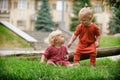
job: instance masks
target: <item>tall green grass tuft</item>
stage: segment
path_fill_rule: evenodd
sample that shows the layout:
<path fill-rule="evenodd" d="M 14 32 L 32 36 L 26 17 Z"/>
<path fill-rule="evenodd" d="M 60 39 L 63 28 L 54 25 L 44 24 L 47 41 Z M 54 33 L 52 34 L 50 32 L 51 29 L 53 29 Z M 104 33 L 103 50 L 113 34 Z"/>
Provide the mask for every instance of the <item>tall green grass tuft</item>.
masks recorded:
<path fill-rule="evenodd" d="M 1 71 L 0 75 L 0 79 L 3 80 L 115 80 L 119 79 L 120 75 L 120 60 L 116 61 L 112 61 L 112 60 L 105 58 L 107 59 L 97 59 L 97 66 L 92 68 L 92 67 L 89 66 L 89 60 L 84 60 L 80 62 L 81 66 L 77 68 L 73 67 L 67 68 L 63 66 L 58 66 L 56 67 L 51 65 L 41 64 L 39 63 L 39 59 L 33 60 L 35 61 L 24 59 L 19 59 L 16 57 L 9 57 L 5 58 L 0 58 L 0 71 Z"/>

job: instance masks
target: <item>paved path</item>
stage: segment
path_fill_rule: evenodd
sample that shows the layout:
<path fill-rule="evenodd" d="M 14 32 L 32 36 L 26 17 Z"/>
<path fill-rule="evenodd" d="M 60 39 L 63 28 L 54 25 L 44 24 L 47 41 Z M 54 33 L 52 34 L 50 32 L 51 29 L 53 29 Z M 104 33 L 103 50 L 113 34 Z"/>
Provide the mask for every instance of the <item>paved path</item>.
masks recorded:
<path fill-rule="evenodd" d="M 113 60 L 117 60 L 120 59 L 120 55 L 115 56 L 107 57 Z"/>
<path fill-rule="evenodd" d="M 0 49 L 0 56 L 6 56 L 13 55 L 26 54 L 41 54 L 45 51 L 41 50 L 42 51 L 38 50 L 37 50 L 25 48 L 26 49 Z"/>
<path fill-rule="evenodd" d="M 104 58 L 109 58 L 113 60 L 117 60 L 120 59 L 120 55 L 116 55 L 116 56 L 105 57 L 101 57 Z M 100 59 L 101 59 L 101 58 L 100 58 Z"/>

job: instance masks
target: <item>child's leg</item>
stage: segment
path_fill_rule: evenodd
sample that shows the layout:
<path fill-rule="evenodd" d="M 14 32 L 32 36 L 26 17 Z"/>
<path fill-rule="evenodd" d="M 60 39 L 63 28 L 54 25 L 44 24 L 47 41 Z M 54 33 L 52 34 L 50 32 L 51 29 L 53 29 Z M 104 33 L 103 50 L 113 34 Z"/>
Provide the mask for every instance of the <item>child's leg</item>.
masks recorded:
<path fill-rule="evenodd" d="M 48 59 L 47 64 L 50 64 L 56 66 L 56 65 L 53 61 L 49 60 Z"/>
<path fill-rule="evenodd" d="M 73 66 L 80 66 L 79 61 L 80 61 L 81 53 L 80 55 L 79 51 L 76 50 L 75 54 L 74 52 L 74 62 Z"/>
<path fill-rule="evenodd" d="M 63 63 L 62 64 L 67 67 L 68 67 L 72 66 L 70 62 L 65 60 L 61 62 Z"/>
<path fill-rule="evenodd" d="M 97 54 L 95 53 L 90 53 L 90 64 L 91 66 L 95 66 L 96 60 L 96 58 Z"/>
<path fill-rule="evenodd" d="M 79 63 L 81 55 L 80 55 L 79 51 L 75 50 L 77 51 L 74 53 L 74 63 Z"/>

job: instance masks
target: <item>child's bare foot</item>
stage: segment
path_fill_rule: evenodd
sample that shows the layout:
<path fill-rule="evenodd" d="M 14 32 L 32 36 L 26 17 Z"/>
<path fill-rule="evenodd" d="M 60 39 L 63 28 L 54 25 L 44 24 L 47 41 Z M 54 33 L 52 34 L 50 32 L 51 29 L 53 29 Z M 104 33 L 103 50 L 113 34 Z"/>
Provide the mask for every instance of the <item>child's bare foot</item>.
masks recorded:
<path fill-rule="evenodd" d="M 94 64 L 92 65 L 89 66 L 91 67 L 95 67 L 97 65 Z"/>
<path fill-rule="evenodd" d="M 74 63 L 73 66 L 78 67 L 81 65 L 78 63 Z"/>
<path fill-rule="evenodd" d="M 74 65 L 72 64 L 71 64 L 66 67 L 72 67 Z"/>

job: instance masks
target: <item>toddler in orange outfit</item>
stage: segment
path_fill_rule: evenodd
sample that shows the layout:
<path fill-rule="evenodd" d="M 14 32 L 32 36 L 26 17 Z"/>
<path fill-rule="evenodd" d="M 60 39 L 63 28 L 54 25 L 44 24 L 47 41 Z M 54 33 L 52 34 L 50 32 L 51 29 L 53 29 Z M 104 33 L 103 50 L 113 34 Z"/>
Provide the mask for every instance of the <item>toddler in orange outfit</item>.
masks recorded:
<path fill-rule="evenodd" d="M 74 64 L 79 65 L 79 63 L 81 55 L 86 54 L 88 54 L 90 57 L 90 64 L 91 66 L 95 66 L 97 53 L 96 50 L 96 49 L 99 45 L 100 39 L 100 31 L 98 27 L 95 23 L 92 23 L 93 16 L 93 12 L 91 8 L 89 7 L 85 7 L 81 9 L 78 15 L 79 18 L 81 23 L 77 26 L 75 31 L 74 32 L 73 37 L 72 35 L 71 39 L 68 44 L 68 49 L 76 39 L 78 36 L 79 38 L 78 43 L 76 47 L 76 50 L 74 54 Z"/>

